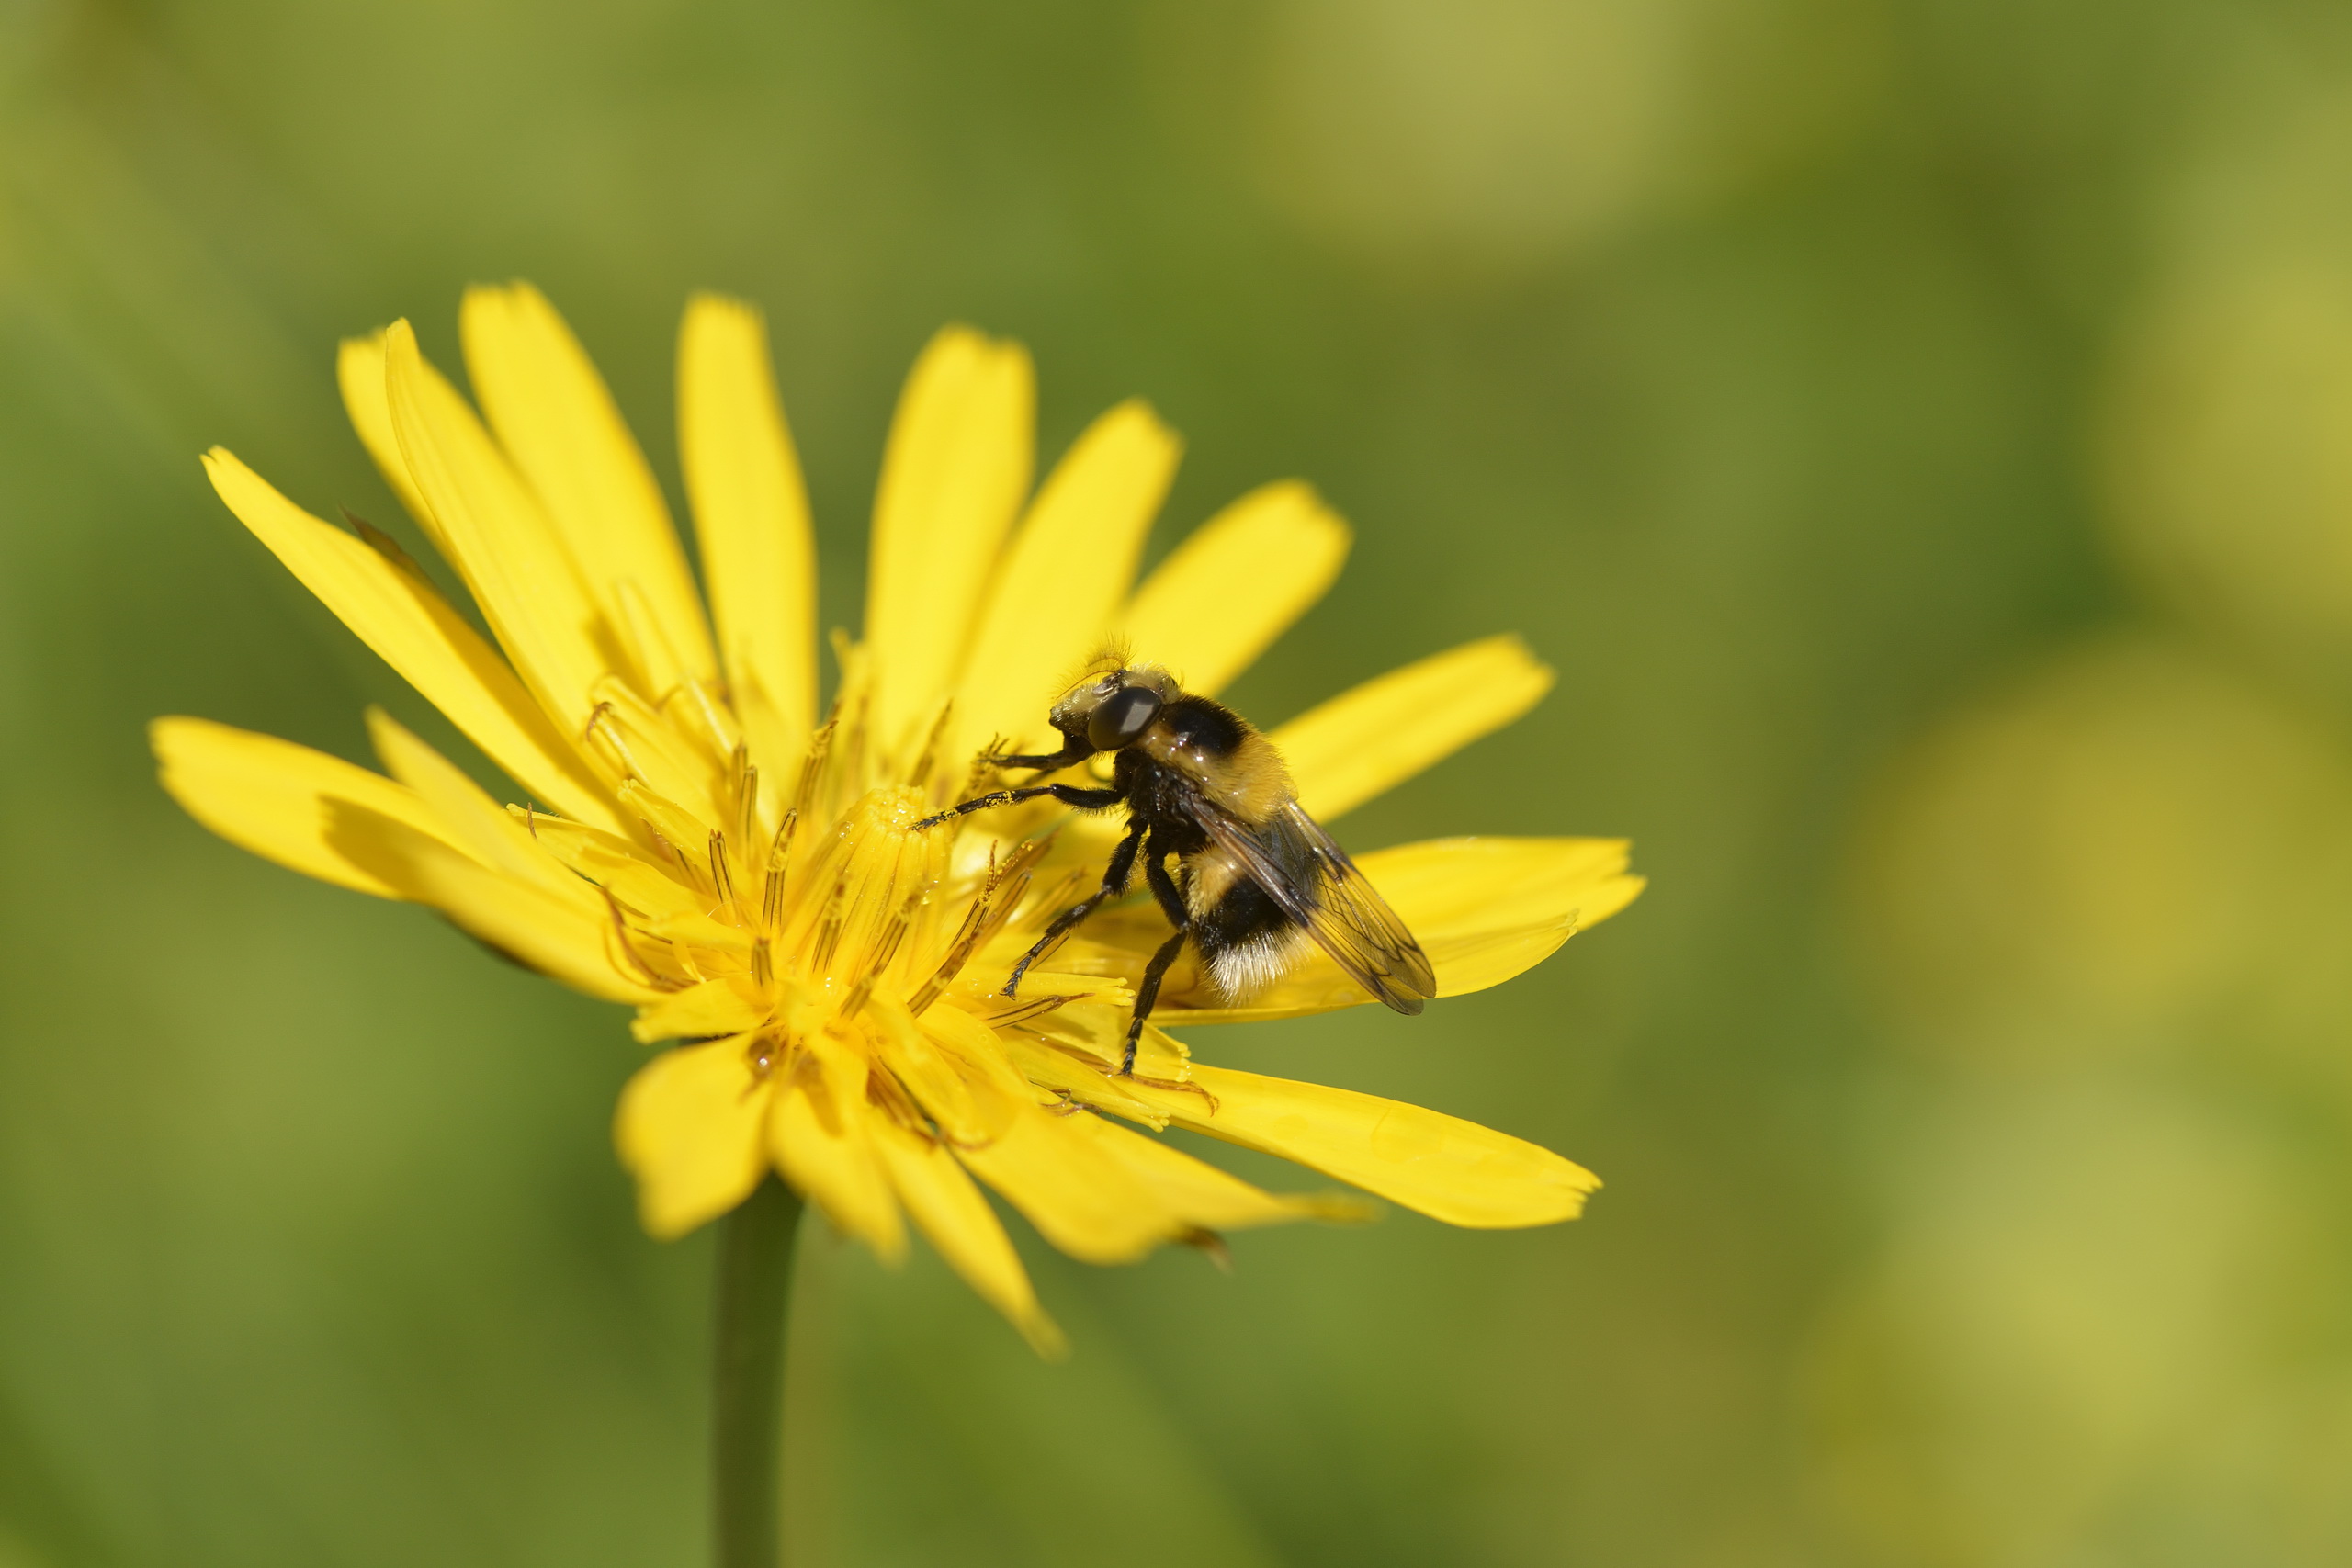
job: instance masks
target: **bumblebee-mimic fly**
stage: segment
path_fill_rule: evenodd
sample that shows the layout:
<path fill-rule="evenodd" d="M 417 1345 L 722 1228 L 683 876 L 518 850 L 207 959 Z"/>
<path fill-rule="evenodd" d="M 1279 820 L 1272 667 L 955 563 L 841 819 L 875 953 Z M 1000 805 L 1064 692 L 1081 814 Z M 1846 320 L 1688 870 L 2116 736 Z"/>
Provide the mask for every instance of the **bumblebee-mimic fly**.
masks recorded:
<path fill-rule="evenodd" d="M 1128 822 L 1094 895 L 1059 913 L 1013 969 L 1004 989 L 1010 997 L 1031 964 L 1102 905 L 1124 893 L 1139 860 L 1147 885 L 1175 931 L 1151 957 L 1137 989 L 1120 1072 L 1131 1074 L 1143 1025 L 1155 1006 L 1163 978 L 1190 939 L 1213 989 L 1236 1002 L 1272 983 L 1316 944 L 1372 996 L 1400 1013 L 1418 1014 L 1436 988 L 1430 964 L 1416 940 L 1336 842 L 1299 805 L 1287 770 L 1273 746 L 1237 713 L 1204 696 L 1185 693 L 1166 671 L 1106 654 L 1051 711 L 1050 722 L 1064 742 L 1054 753 L 994 757 L 996 766 L 1057 772 L 1104 752 L 1115 757 L 1111 784 L 1099 789 L 1057 782 L 997 791 L 963 802 L 920 823 L 925 829 L 957 816 L 1047 795 L 1080 810 L 1127 809 Z"/>

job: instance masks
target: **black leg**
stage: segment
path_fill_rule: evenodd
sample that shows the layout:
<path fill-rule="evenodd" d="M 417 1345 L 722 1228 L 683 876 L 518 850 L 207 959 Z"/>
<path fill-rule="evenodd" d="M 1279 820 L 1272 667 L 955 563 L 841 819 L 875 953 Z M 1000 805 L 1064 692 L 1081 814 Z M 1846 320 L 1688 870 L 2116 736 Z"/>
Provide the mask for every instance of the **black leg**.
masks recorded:
<path fill-rule="evenodd" d="M 1188 933 L 1181 928 L 1164 942 L 1149 961 L 1137 993 L 1136 1009 L 1128 1031 L 1119 1076 L 1131 1076 L 1138 1048 L 1141 1030 L 1155 1003 L 1165 974 L 1181 953 Z"/>
<path fill-rule="evenodd" d="M 1189 928 L 1191 918 L 1182 893 L 1166 869 L 1165 860 L 1170 852 L 1156 834 L 1147 853 L 1145 868 L 1147 884 L 1169 921 L 1181 931 Z"/>
<path fill-rule="evenodd" d="M 1073 765 L 1096 754 L 1096 749 L 1081 739 L 1067 739 L 1061 750 L 1049 754 L 998 756 L 988 760 L 999 769 L 1013 768 L 1033 769 L 1052 772 Z"/>
<path fill-rule="evenodd" d="M 1190 915 L 1178 887 L 1165 867 L 1167 854 L 1156 836 L 1145 858 L 1146 881 L 1175 931 L 1149 960 L 1137 992 L 1136 1005 L 1127 1033 L 1120 1076 L 1131 1076 L 1144 1023 L 1154 1008 L 1165 975 L 1182 951 L 1190 929 Z"/>
<path fill-rule="evenodd" d="M 1049 795 L 1060 802 L 1082 809 L 1103 809 L 1121 803 L 1126 797 L 1116 788 L 1089 789 L 1059 784 L 993 792 L 959 804 L 914 824 L 914 831 L 925 830 L 956 817 Z"/>
<path fill-rule="evenodd" d="M 1014 966 L 1002 992 L 1008 998 L 1014 996 L 1023 976 L 1062 935 L 1086 919 L 1101 904 L 1125 891 L 1148 821 L 1139 817 L 1131 820 L 1125 833 L 1109 859 L 1104 876 L 1095 895 L 1062 911 Z"/>

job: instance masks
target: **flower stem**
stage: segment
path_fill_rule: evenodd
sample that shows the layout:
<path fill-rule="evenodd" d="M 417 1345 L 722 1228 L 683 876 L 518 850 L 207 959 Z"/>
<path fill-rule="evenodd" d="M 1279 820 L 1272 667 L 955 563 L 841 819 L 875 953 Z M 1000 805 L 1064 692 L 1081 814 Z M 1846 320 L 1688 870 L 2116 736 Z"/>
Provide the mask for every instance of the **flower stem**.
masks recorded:
<path fill-rule="evenodd" d="M 717 1568 L 778 1568 L 781 1556 L 781 1459 L 786 1335 L 794 1245 L 803 1204 L 788 1187 L 771 1175 L 722 1222 L 719 1240 L 713 1411 L 714 1540 Z"/>

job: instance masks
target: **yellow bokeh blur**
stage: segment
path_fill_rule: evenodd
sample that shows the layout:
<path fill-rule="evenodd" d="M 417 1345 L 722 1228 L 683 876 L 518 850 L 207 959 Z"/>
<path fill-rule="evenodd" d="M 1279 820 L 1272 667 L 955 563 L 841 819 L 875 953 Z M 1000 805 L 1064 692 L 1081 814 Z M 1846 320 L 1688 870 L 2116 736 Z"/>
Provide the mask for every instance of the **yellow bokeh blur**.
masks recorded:
<path fill-rule="evenodd" d="M 2352 208 L 2333 186 L 2346 123 L 2332 94 L 2225 98 L 2203 141 L 2169 175 L 2144 294 L 2120 323 L 2086 423 L 2104 536 L 2125 574 L 2113 620 L 1997 678 L 1908 746 L 1883 775 L 1856 840 L 1852 931 L 1867 986 L 1907 1057 L 1888 1072 L 1869 1146 L 1886 1239 L 1819 1324 L 1808 1370 L 1820 1495 L 1868 1562 L 1923 1565 L 2105 1561 L 2334 1564 L 2352 1553 L 2352 1354 L 2335 1325 L 2352 1320 L 2352 1279 L 2341 1268 L 2352 1066 L 2352 754 L 2339 705 L 2352 645 Z"/>

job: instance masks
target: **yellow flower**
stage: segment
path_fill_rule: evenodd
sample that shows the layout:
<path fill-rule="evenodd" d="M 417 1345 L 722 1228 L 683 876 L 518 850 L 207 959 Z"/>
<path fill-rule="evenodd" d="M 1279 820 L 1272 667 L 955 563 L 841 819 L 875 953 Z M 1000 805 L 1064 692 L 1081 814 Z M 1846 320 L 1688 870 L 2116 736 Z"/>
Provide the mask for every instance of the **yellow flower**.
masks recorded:
<path fill-rule="evenodd" d="M 187 717 L 155 724 L 164 785 L 200 822 L 260 855 L 358 891 L 431 905 L 493 949 L 592 995 L 633 1005 L 640 1042 L 681 1041 L 639 1071 L 620 1098 L 616 1137 L 652 1233 L 675 1236 L 738 1205 L 771 1168 L 888 1259 L 901 1254 L 909 1218 L 969 1283 L 1045 1348 L 1057 1337 L 976 1176 L 1072 1257 L 1109 1264 L 1234 1227 L 1357 1212 L 1353 1199 L 1271 1195 L 1126 1125 L 1186 1128 L 1284 1156 L 1436 1218 L 1468 1226 L 1538 1225 L 1576 1215 L 1595 1178 L 1544 1148 L 1437 1112 L 1349 1091 L 1193 1064 L 1180 1042 L 1150 1027 L 1134 1077 L 1115 1075 L 1134 982 L 1167 928 L 1148 903 L 1103 913 L 1008 1000 L 998 987 L 1044 921 L 1097 878 L 1116 824 L 1046 808 L 990 813 L 959 833 L 910 828 L 969 786 L 986 742 L 1036 740 L 1062 679 L 1109 631 L 1204 693 L 1226 683 L 1329 586 L 1348 547 L 1347 529 L 1301 484 L 1272 484 L 1232 503 L 1135 587 L 1136 560 L 1176 463 L 1177 439 L 1138 401 L 1098 419 L 1032 495 L 1033 378 L 1023 349 L 951 327 L 924 349 L 895 415 L 875 510 L 865 640 L 836 639 L 838 694 L 820 721 L 809 514 L 757 314 L 737 302 L 699 297 L 685 314 L 678 372 L 681 457 L 708 588 L 708 616 L 652 473 L 577 340 L 537 290 L 522 286 L 469 292 L 461 337 L 481 414 L 422 356 L 406 321 L 343 345 L 339 376 L 350 418 L 394 491 L 476 601 L 493 646 L 386 536 L 321 522 L 219 448 L 205 462 L 222 500 L 297 577 L 505 772 L 531 804 L 501 806 L 453 763 L 379 712 L 369 716 L 384 775 L 288 742 Z M 1360 863 L 1430 953 L 1442 996 L 1485 988 L 1530 967 L 1638 892 L 1620 841 L 1458 838 L 1365 855 Z M 1340 696 L 1273 733 L 1311 813 L 1331 818 L 1526 710 L 1551 679 L 1515 639 L 1498 637 L 1425 660 Z M 1177 971 L 1155 1018 L 1170 1026 L 1301 1015 L 1369 999 L 1319 956 L 1246 1006 L 1222 1006 Z"/>

